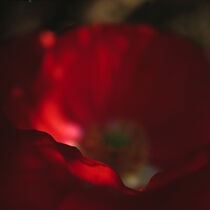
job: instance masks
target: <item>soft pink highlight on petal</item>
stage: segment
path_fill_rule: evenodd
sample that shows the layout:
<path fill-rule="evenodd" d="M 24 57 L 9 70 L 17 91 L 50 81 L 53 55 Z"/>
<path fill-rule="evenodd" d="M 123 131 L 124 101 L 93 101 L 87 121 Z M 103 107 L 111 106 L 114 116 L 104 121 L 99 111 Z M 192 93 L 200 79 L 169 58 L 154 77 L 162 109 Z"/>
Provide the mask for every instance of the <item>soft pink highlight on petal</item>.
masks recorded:
<path fill-rule="evenodd" d="M 81 127 L 77 124 L 64 117 L 64 115 L 61 115 L 61 111 L 58 109 L 60 108 L 56 103 L 55 101 L 46 98 L 40 106 L 40 108 L 38 112 L 34 116 L 33 123 L 34 121 L 34 128 L 41 131 L 44 131 L 51 134 L 56 140 L 69 145 L 77 145 L 78 143 L 81 139 L 83 135 L 83 131 Z"/>

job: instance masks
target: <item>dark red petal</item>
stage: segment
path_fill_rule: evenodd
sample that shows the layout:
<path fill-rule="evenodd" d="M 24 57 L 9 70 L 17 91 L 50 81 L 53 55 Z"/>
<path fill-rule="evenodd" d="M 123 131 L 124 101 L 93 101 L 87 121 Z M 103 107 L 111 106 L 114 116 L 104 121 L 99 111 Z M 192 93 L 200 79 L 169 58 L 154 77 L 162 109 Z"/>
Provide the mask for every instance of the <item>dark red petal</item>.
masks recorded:
<path fill-rule="evenodd" d="M 209 178 L 210 174 L 209 157 L 209 152 L 207 148 L 199 154 L 195 154 L 187 161 L 181 165 L 169 171 L 161 172 L 153 178 L 148 186 L 137 194 L 131 196 L 106 189 L 106 188 L 92 188 L 80 190 L 68 195 L 60 205 L 60 210 L 75 209 L 98 209 L 102 210 L 107 209 L 125 209 L 158 210 L 204 210 L 208 210 L 210 207 L 210 187 Z"/>
<path fill-rule="evenodd" d="M 56 143 L 51 137 L 46 134 L 35 131 L 17 131 L 13 130 L 10 134 L 7 133 L 1 143 L 1 170 L 0 181 L 1 183 L 0 198 L 3 209 L 43 209 L 47 210 L 53 209 L 63 201 L 65 197 L 71 194 L 81 193 L 89 189 L 96 189 L 100 186 L 112 192 L 120 193 L 133 194 L 134 192 L 123 185 L 118 175 L 111 169 L 103 164 L 87 159 L 81 155 L 81 154 L 76 148 Z"/>
<path fill-rule="evenodd" d="M 178 157 L 183 157 L 187 154 L 206 144 L 209 140 L 210 113 L 209 109 L 210 101 L 209 93 L 210 89 L 210 81 L 209 63 L 197 47 L 183 39 L 169 34 L 163 34 L 156 31 L 151 27 L 142 25 L 126 26 L 106 25 L 108 26 L 98 26 L 82 27 L 70 30 L 58 38 L 54 48 L 46 52 L 42 72 L 38 84 L 44 83 L 46 93 L 41 100 L 40 111 L 42 117 L 46 120 L 44 123 L 48 132 L 53 133 L 57 129 L 57 134 L 64 132 L 62 123 L 53 124 L 52 122 L 62 122 L 70 130 L 73 121 L 86 128 L 92 123 L 103 123 L 118 119 L 123 119 L 138 122 L 145 129 L 150 145 L 150 160 L 161 167 L 168 167 L 176 161 Z M 54 116 L 49 113 L 45 108 L 54 103 Z M 36 125 L 39 129 L 39 118 Z M 45 81 L 49 81 L 48 86 Z"/>
<path fill-rule="evenodd" d="M 148 209 L 156 209 L 169 210 L 167 209 L 176 210 L 178 209 L 183 210 L 208 210 L 210 207 L 210 183 L 209 179 L 210 173 L 210 163 L 209 165 L 210 158 L 209 153 L 209 148 L 207 148 L 197 154 L 192 155 L 191 159 L 181 164 L 181 166 L 173 168 L 169 171 L 163 172 L 157 175 L 153 178 L 148 186 L 145 190 L 146 196 L 150 197 L 152 202 L 148 204 Z M 157 206 L 157 208 L 154 207 Z"/>
<path fill-rule="evenodd" d="M 54 136 L 57 140 L 72 144 L 78 144 L 86 128 L 92 123 L 102 123 L 122 119 L 138 122 L 143 128 L 148 137 L 150 145 L 150 161 L 160 167 L 168 167 L 179 159 L 209 142 L 210 113 L 209 108 L 210 102 L 209 98 L 210 82 L 209 63 L 197 47 L 185 40 L 173 35 L 160 33 L 151 27 L 143 25 L 99 25 L 95 26 L 85 26 L 72 29 L 59 36 L 47 47 L 43 44 L 45 51 L 42 64 L 36 81 L 32 82 L 25 77 L 30 66 L 41 65 L 35 56 L 29 56 L 31 51 L 39 46 L 39 56 L 43 53 L 38 43 L 39 37 L 37 36 L 35 41 L 29 41 L 27 45 L 19 44 L 11 50 L 5 47 L 3 51 L 8 55 L 12 51 L 15 57 L 22 45 L 23 57 L 11 65 L 12 55 L 8 59 L 4 56 L 4 67 L 12 76 L 16 66 L 21 73 L 21 78 L 12 77 L 20 87 L 11 87 L 11 94 L 6 105 L 8 113 L 12 114 L 11 118 L 21 127 L 31 127 L 46 131 Z M 30 58 L 25 61 L 25 53 Z M 21 115 L 25 112 L 26 116 Z"/>

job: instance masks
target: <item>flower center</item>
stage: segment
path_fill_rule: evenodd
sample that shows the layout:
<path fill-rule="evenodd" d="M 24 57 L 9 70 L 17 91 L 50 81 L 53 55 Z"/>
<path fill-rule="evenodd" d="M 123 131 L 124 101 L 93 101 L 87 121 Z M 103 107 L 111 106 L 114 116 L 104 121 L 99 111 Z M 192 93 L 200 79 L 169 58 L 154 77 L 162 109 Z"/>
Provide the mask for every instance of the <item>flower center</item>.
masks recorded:
<path fill-rule="evenodd" d="M 88 157 L 95 160 L 106 163 L 107 165 L 111 166 L 114 170 L 118 172 L 122 179 L 129 185 L 127 177 L 132 177 L 139 176 L 140 169 L 145 165 L 147 158 L 147 145 L 146 136 L 143 129 L 138 123 L 125 121 L 116 121 L 101 125 L 97 124 L 90 126 L 86 131 L 84 138 L 81 142 L 79 146 L 81 151 Z"/>
<path fill-rule="evenodd" d="M 116 129 L 109 130 L 104 133 L 104 141 L 106 145 L 115 149 L 119 149 L 125 147 L 127 147 L 131 145 L 131 137 L 128 132 L 124 131 L 126 130 L 121 130 L 119 127 L 118 129 L 114 130 Z"/>

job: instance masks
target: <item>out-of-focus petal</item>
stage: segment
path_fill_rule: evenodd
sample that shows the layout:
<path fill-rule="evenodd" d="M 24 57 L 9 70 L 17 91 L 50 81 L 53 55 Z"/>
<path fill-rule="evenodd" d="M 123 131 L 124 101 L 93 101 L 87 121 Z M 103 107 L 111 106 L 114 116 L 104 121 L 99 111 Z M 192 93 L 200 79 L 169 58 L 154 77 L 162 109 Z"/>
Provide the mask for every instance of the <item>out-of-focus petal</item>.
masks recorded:
<path fill-rule="evenodd" d="M 166 210 L 170 209 L 191 210 L 208 210 L 210 207 L 210 183 L 209 178 L 210 174 L 209 155 L 209 146 L 196 154 L 192 154 L 191 158 L 190 158 L 179 165 L 168 171 L 160 173 L 153 177 L 150 183 L 145 190 L 145 195 L 149 197 L 153 197 L 151 203 L 148 203 L 148 209 L 159 209 Z"/>
<path fill-rule="evenodd" d="M 139 124 L 147 135 L 150 148 L 150 161 L 156 165 L 163 168 L 168 167 L 176 162 L 178 158 L 182 158 L 187 154 L 206 144 L 209 140 L 210 113 L 209 108 L 210 102 L 209 98 L 210 82 L 209 63 L 197 47 L 185 40 L 170 34 L 160 33 L 150 26 L 140 25 L 95 25 L 74 28 L 52 39 L 51 33 L 46 41 L 41 35 L 42 46 L 45 50 L 36 81 L 19 89 L 11 92 L 20 98 L 15 100 L 11 95 L 9 103 L 13 112 L 12 116 L 9 108 L 7 111 L 13 120 L 21 127 L 30 127 L 45 131 L 53 135 L 56 140 L 71 144 L 78 144 L 88 128 L 94 124 L 100 124 L 123 120 L 132 121 Z M 18 115 L 17 106 L 12 106 L 14 101 L 20 104 L 22 112 Z M 40 40 L 38 35 L 33 44 Z M 31 92 L 25 89 L 31 85 Z M 20 82 L 25 84 L 26 77 L 22 75 L 25 80 Z M 29 62 L 33 66 L 34 60 Z M 11 61 L 5 60 L 6 64 Z M 26 113 L 25 118 L 22 113 Z M 13 51 L 17 54 L 17 50 Z M 23 62 L 23 59 L 18 61 Z"/>
<path fill-rule="evenodd" d="M 11 133 L 7 133 L 1 141 L 1 170 L 0 181 L 1 183 L 0 198 L 3 209 L 42 209 L 49 210 L 53 209 L 60 204 L 69 193 L 73 195 L 79 192 L 81 193 L 85 190 L 97 188 L 100 186 L 111 191 L 129 194 L 133 194 L 134 192 L 123 185 L 118 175 L 109 167 L 91 160 L 84 158 L 76 148 L 57 143 L 51 137 L 46 134 L 35 131 L 21 131 L 11 130 Z"/>
<path fill-rule="evenodd" d="M 85 132 L 89 125 L 96 123 L 106 123 L 123 119 L 138 122 L 147 135 L 150 146 L 150 160 L 160 167 L 167 167 L 175 162 L 178 157 L 182 158 L 188 153 L 206 144 L 209 140 L 209 108 L 210 100 L 208 95 L 210 88 L 209 82 L 210 78 L 209 63 L 197 47 L 183 39 L 170 34 L 163 34 L 148 26 L 141 25 L 125 26 L 109 25 L 105 26 L 98 25 L 89 27 L 85 26 L 70 30 L 59 37 L 53 48 L 46 53 L 43 64 L 38 85 L 43 81 L 46 93 L 43 100 L 54 103 L 61 117 L 69 118 L 69 127 L 72 121 L 83 127 Z M 47 115 L 47 111 L 41 111 L 43 117 Z M 39 107 L 44 110 L 44 103 Z M 52 125 L 49 119 L 46 124 Z M 56 130 L 55 125 L 51 129 Z"/>
<path fill-rule="evenodd" d="M 176 209 L 185 210 L 208 210 L 210 206 L 210 188 L 209 177 L 210 173 L 209 160 L 209 151 L 206 149 L 197 154 L 193 154 L 186 162 L 168 171 L 164 171 L 153 177 L 149 185 L 134 195 L 128 195 L 108 190 L 104 188 L 86 189 L 84 192 L 78 191 L 74 194 L 69 194 L 61 204 L 60 208 L 61 210 L 76 209 L 126 209 L 156 210 L 178 210 Z M 82 201 L 84 202 L 77 202 Z"/>
<path fill-rule="evenodd" d="M 190 155 L 184 160 L 169 170 L 161 172 L 153 177 L 148 186 L 138 192 L 130 190 L 123 185 L 118 175 L 111 169 L 103 164 L 87 159 L 75 148 L 55 142 L 51 137 L 44 133 L 33 131 L 20 131 L 12 130 L 5 135 L 1 142 L 1 171 L 0 180 L 1 184 L 0 197 L 2 209 L 21 209 L 25 210 L 32 209 L 48 210 L 56 209 L 63 210 L 72 209 L 77 210 L 84 209 L 98 209 L 96 210 L 114 209 L 169 210 L 167 209 L 176 210 L 209 210 L 209 203 L 210 187 L 209 180 L 210 171 L 209 160 L 209 147 L 204 148 L 198 152 Z"/>

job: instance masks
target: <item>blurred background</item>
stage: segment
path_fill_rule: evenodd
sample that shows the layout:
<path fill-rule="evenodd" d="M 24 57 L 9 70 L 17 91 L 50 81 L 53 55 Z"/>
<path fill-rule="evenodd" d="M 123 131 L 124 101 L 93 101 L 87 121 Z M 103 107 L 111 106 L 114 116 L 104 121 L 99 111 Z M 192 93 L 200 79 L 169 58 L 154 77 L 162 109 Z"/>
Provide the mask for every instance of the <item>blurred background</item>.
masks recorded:
<path fill-rule="evenodd" d="M 151 24 L 163 30 L 169 30 L 183 35 L 199 44 L 204 49 L 208 52 L 210 51 L 210 1 L 208 0 L 144 0 L 89 0 L 49 1 L 41 2 L 37 0 L 24 0 L 22 1 L 1 1 L 0 6 L 0 40 L 2 41 L 45 28 L 59 32 L 67 28 L 81 23 L 100 22 L 125 22 L 146 23 Z"/>

